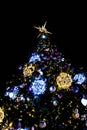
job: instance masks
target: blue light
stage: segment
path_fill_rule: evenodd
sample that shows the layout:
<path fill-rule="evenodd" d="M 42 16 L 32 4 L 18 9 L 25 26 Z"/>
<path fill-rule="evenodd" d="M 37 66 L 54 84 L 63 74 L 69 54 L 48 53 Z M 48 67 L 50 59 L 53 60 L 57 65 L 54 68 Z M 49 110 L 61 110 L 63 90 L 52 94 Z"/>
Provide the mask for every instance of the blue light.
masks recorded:
<path fill-rule="evenodd" d="M 44 93 L 46 90 L 46 81 L 45 81 L 41 79 L 37 79 L 36 81 L 36 78 L 32 84 L 32 88 L 34 95 L 37 95 L 44 94 Z"/>
<path fill-rule="evenodd" d="M 13 92 L 9 92 L 9 97 L 14 99 L 15 97 L 14 93 Z"/>
<path fill-rule="evenodd" d="M 46 38 L 46 35 L 43 34 L 41 37 L 44 39 Z"/>
<path fill-rule="evenodd" d="M 66 59 L 62 58 L 61 61 L 64 61 Z"/>
<path fill-rule="evenodd" d="M 81 85 L 86 79 L 85 75 L 83 74 L 79 74 L 81 73 L 77 74 L 76 74 L 73 79 L 75 82 L 76 80 L 76 83 Z"/>
<path fill-rule="evenodd" d="M 75 93 L 78 93 L 79 91 L 79 85 L 74 86 L 76 87 L 72 86 L 71 88 L 71 91 Z"/>
<path fill-rule="evenodd" d="M 5 96 L 9 96 L 12 100 L 16 99 L 18 92 L 19 91 L 18 86 L 15 86 L 11 91 L 10 88 L 11 87 L 7 88 L 7 92 L 6 90 Z"/>
<path fill-rule="evenodd" d="M 31 98 L 27 97 L 27 101 L 30 101 L 30 99 Z"/>
<path fill-rule="evenodd" d="M 54 106 L 57 106 L 58 104 L 57 100 L 54 100 L 53 103 Z"/>
<path fill-rule="evenodd" d="M 20 99 L 21 101 L 25 101 L 25 99 L 23 95 L 20 95 Z"/>
<path fill-rule="evenodd" d="M 33 55 L 32 53 L 31 59 L 30 57 L 29 62 L 31 62 L 35 63 L 37 61 L 41 61 L 40 55 L 34 53 Z"/>

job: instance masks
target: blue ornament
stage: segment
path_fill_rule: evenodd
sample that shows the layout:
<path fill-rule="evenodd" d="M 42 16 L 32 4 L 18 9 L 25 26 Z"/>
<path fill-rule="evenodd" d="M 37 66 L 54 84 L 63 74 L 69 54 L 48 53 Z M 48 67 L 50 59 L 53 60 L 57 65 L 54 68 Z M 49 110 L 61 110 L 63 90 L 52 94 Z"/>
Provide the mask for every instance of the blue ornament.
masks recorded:
<path fill-rule="evenodd" d="M 55 92 L 56 91 L 56 87 L 54 86 L 52 86 L 49 88 L 50 92 Z"/>
<path fill-rule="evenodd" d="M 10 96 L 8 97 L 12 99 L 12 100 L 16 99 L 19 91 L 18 86 L 14 86 L 14 89 L 13 87 L 11 91 L 9 86 L 9 88 L 7 88 L 6 94 L 5 92 L 5 96 Z"/>
<path fill-rule="evenodd" d="M 86 78 L 84 74 L 82 73 L 78 73 L 80 74 L 76 74 L 73 79 L 73 81 L 77 82 L 76 83 L 81 85 L 81 84 L 85 82 Z"/>
<path fill-rule="evenodd" d="M 35 53 L 34 52 L 29 60 L 29 62 L 31 62 L 35 63 L 37 61 L 41 61 L 40 55 L 39 55 Z"/>
<path fill-rule="evenodd" d="M 35 96 L 36 95 L 44 94 L 44 93 L 46 90 L 46 81 L 45 81 L 41 79 L 35 79 L 33 83 L 32 81 L 32 90 Z"/>

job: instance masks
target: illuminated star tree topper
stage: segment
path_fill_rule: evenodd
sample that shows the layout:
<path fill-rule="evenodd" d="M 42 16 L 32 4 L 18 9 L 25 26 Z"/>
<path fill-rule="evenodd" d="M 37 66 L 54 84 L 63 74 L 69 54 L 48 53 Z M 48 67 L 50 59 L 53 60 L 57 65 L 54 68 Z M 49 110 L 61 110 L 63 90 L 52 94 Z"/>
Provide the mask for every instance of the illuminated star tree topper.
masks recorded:
<path fill-rule="evenodd" d="M 43 27 L 37 26 L 39 27 L 34 26 L 34 28 L 38 29 L 40 33 L 38 36 L 38 38 L 41 34 L 42 33 L 49 34 L 53 34 L 51 32 L 47 31 L 46 27 L 47 21 L 44 23 L 45 24 L 41 26 Z"/>

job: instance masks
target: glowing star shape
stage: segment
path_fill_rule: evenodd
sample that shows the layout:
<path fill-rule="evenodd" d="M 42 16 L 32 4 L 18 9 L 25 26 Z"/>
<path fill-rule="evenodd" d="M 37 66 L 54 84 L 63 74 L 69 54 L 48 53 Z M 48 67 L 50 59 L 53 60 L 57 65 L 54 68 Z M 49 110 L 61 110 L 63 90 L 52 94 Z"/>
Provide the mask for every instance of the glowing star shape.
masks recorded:
<path fill-rule="evenodd" d="M 33 75 L 32 74 L 35 70 L 35 65 L 34 67 L 31 63 L 30 65 L 26 64 L 25 65 L 25 66 L 23 70 L 23 74 L 25 78 L 26 77 Z"/>
<path fill-rule="evenodd" d="M 64 72 L 61 72 L 59 76 L 57 76 L 56 80 L 58 87 L 58 89 L 67 89 L 71 86 L 72 82 L 72 79 L 70 75 Z"/>
<path fill-rule="evenodd" d="M 34 95 L 37 95 L 44 94 L 44 93 L 46 89 L 46 82 L 44 80 L 40 79 L 36 80 L 35 79 L 33 83 L 32 84 L 32 88 Z"/>
<path fill-rule="evenodd" d="M 40 33 L 38 36 L 38 38 L 41 34 L 42 33 L 49 34 L 53 34 L 51 32 L 47 31 L 46 27 L 47 21 L 46 21 L 44 25 L 43 24 L 41 28 L 40 26 L 38 27 L 34 26 L 34 28 L 38 29 Z"/>
<path fill-rule="evenodd" d="M 36 54 L 32 54 L 31 58 L 30 58 L 29 62 L 31 62 L 35 63 L 37 61 L 41 61 L 40 55 Z"/>
<path fill-rule="evenodd" d="M 80 73 L 78 74 L 76 74 L 73 79 L 75 82 L 76 80 L 76 83 L 81 85 L 86 79 L 85 75 Z"/>
<path fill-rule="evenodd" d="M 3 121 L 4 117 L 4 113 L 2 109 L 0 107 L 0 123 Z"/>

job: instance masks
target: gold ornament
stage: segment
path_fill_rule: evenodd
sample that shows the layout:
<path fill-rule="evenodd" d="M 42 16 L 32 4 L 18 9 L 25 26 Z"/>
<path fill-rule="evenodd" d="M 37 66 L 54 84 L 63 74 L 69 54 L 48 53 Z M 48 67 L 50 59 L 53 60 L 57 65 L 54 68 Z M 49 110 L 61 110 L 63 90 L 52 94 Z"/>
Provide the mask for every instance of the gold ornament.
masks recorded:
<path fill-rule="evenodd" d="M 0 107 L 0 123 L 3 121 L 4 117 L 4 113 L 2 109 Z"/>
<path fill-rule="evenodd" d="M 64 72 L 61 72 L 59 76 L 57 76 L 56 81 L 59 89 L 67 89 L 71 86 L 72 82 L 72 79 L 70 75 Z"/>
<path fill-rule="evenodd" d="M 78 110 L 77 107 L 74 111 L 73 109 L 72 117 L 75 119 L 79 119 L 80 115 Z"/>
<path fill-rule="evenodd" d="M 26 64 L 25 65 L 25 66 L 23 70 L 23 73 L 24 77 L 31 76 L 32 74 L 35 70 L 35 65 L 34 67 L 31 63 L 30 65 Z"/>
<path fill-rule="evenodd" d="M 6 121 L 2 127 L 2 130 L 9 130 L 8 121 L 7 119 Z"/>

